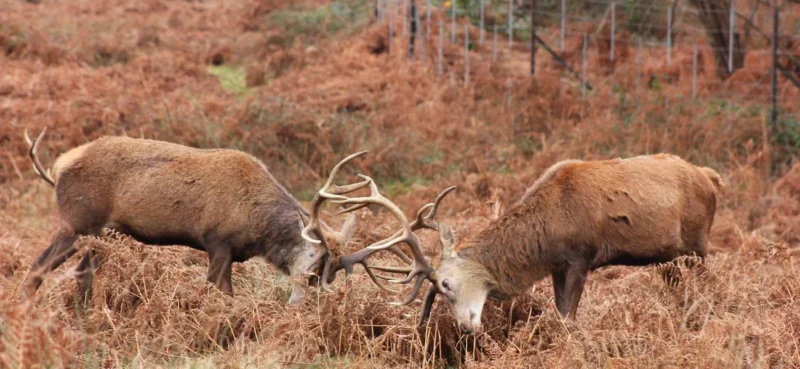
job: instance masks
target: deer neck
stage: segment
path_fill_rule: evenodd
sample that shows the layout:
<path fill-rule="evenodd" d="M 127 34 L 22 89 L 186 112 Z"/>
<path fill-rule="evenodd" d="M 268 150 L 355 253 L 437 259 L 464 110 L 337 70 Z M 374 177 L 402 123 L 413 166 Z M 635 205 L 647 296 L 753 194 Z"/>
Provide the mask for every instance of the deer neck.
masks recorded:
<path fill-rule="evenodd" d="M 530 290 L 535 282 L 549 275 L 551 271 L 544 228 L 546 223 L 538 216 L 537 208 L 542 205 L 534 203 L 540 200 L 534 198 L 514 207 L 492 223 L 458 251 L 458 256 L 475 262 L 484 267 L 492 277 L 493 289 L 489 296 L 496 299 L 509 298 L 523 294 Z"/>

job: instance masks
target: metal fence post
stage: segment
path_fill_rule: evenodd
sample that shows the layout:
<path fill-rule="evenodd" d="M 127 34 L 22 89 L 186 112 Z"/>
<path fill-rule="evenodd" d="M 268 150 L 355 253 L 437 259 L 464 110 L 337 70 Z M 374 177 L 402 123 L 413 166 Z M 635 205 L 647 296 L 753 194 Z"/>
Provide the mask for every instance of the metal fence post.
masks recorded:
<path fill-rule="evenodd" d="M 456 41 L 456 10 L 457 4 L 456 0 L 452 0 L 451 3 L 451 43 L 455 43 Z"/>
<path fill-rule="evenodd" d="M 566 0 L 561 0 L 561 19 L 560 42 L 560 51 L 562 54 L 565 50 L 566 25 Z"/>
<path fill-rule="evenodd" d="M 670 6 L 667 10 L 667 24 L 666 47 L 666 65 L 669 66 L 671 65 L 671 58 L 672 36 L 672 7 Z"/>
<path fill-rule="evenodd" d="M 485 0 L 480 0 L 480 18 L 479 29 L 480 27 L 479 36 L 479 45 L 483 45 L 484 40 L 484 36 L 485 8 Z"/>
<path fill-rule="evenodd" d="M 582 76 L 581 87 L 583 96 L 585 97 L 587 93 L 586 87 L 587 75 L 587 59 L 588 41 L 588 37 L 587 33 L 583 33 L 582 57 Z"/>
<path fill-rule="evenodd" d="M 439 35 L 438 50 L 437 71 L 437 75 L 440 76 L 443 74 L 443 52 L 444 34 L 445 30 L 444 27 L 444 23 L 441 18 L 439 21 Z"/>
<path fill-rule="evenodd" d="M 512 49 L 513 33 L 513 0 L 509 0 L 508 17 L 508 47 L 510 51 Z"/>
<path fill-rule="evenodd" d="M 611 0 L 611 18 L 610 41 L 610 53 L 609 57 L 611 61 L 614 61 L 615 55 L 615 30 L 616 26 L 615 5 L 615 0 Z"/>
<path fill-rule="evenodd" d="M 388 7 L 388 12 L 389 28 L 388 45 L 387 49 L 389 54 L 391 54 L 394 35 L 395 25 L 395 9 L 394 4 L 395 0 L 389 0 Z"/>
<path fill-rule="evenodd" d="M 735 0 L 731 0 L 730 4 L 729 23 L 729 42 L 728 69 L 729 73 L 733 73 L 734 38 L 735 13 Z"/>
<path fill-rule="evenodd" d="M 537 40 L 536 31 L 536 22 L 535 18 L 537 2 L 536 0 L 531 0 L 531 7 L 530 11 L 531 23 L 531 29 L 530 52 L 530 75 L 533 76 L 535 75 L 535 67 L 536 43 L 536 38 Z"/>
<path fill-rule="evenodd" d="M 431 25 L 431 9 L 432 3 L 431 5 L 431 0 L 427 0 L 426 17 L 426 36 L 429 41 L 430 37 L 430 36 L 432 32 Z"/>
<path fill-rule="evenodd" d="M 417 17 L 416 0 L 411 0 L 411 6 L 410 10 L 411 12 L 408 22 L 410 23 L 409 42 L 409 57 L 410 59 L 414 57 L 415 45 L 415 40 L 417 29 L 417 22 L 416 24 Z"/>
<path fill-rule="evenodd" d="M 469 25 L 465 23 L 464 30 L 465 28 L 464 47 L 464 86 L 468 85 L 469 81 Z"/>
<path fill-rule="evenodd" d="M 771 103 L 772 107 L 771 116 L 771 129 L 775 131 L 776 127 L 778 116 L 778 77 L 777 73 L 778 53 L 779 31 L 779 14 L 780 10 L 779 7 L 775 6 L 773 18 L 772 56 L 771 71 Z"/>

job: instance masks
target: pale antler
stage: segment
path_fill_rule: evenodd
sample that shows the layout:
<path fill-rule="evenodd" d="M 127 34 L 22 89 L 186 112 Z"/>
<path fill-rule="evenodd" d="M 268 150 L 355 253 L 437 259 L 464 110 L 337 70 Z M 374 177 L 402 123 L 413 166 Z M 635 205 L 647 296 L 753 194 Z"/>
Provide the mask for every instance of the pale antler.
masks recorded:
<path fill-rule="evenodd" d="M 417 211 L 416 220 L 409 225 L 412 232 L 422 229 L 429 229 L 439 231 L 439 226 L 434 220 L 439 205 L 445 196 L 457 188 L 456 186 L 451 186 L 440 193 L 433 202 L 423 206 Z M 370 268 L 377 270 L 393 273 L 402 273 L 406 274 L 411 272 L 413 268 L 408 268 L 385 266 L 373 266 Z M 388 249 L 407 263 L 412 262 L 406 254 L 395 248 Z M 400 230 L 389 238 L 399 237 L 404 231 Z M 427 215 L 424 215 L 426 210 L 429 210 Z"/>
<path fill-rule="evenodd" d="M 332 292 L 328 285 L 328 276 L 330 272 L 331 264 L 330 249 L 320 226 L 320 208 L 323 203 L 328 200 L 343 200 L 348 198 L 342 195 L 359 190 L 369 184 L 369 180 L 343 186 L 339 186 L 334 183 L 335 176 L 342 167 L 350 161 L 367 153 L 367 151 L 362 151 L 350 155 L 342 160 L 334 167 L 329 176 L 327 181 L 314 197 L 311 206 L 311 216 L 309 221 L 301 233 L 302 237 L 307 241 L 314 244 L 322 243 L 327 250 L 324 260 L 323 272 L 320 281 L 320 287 L 327 292 Z M 310 236 L 313 232 L 314 237 Z"/>
<path fill-rule="evenodd" d="M 51 173 L 49 169 L 45 170 L 38 157 L 36 153 L 38 146 L 42 138 L 45 134 L 47 129 L 45 127 L 35 140 L 31 140 L 28 134 L 27 129 L 24 130 L 24 134 L 25 140 L 29 147 L 29 156 L 33 163 L 35 172 L 41 177 L 48 183 L 52 186 L 55 186 L 55 182 L 52 177 Z"/>
<path fill-rule="evenodd" d="M 383 279 L 388 279 L 389 283 L 402 284 L 407 284 L 416 278 L 411 294 L 400 304 L 407 305 L 414 301 L 423 283 L 426 279 L 436 283 L 435 271 L 423 254 L 419 239 L 413 231 L 424 228 L 438 230 L 438 224 L 433 220 L 435 216 L 441 201 L 448 193 L 454 190 L 455 186 L 445 189 L 436 199 L 433 203 L 423 206 L 417 213 L 417 217 L 413 223 L 409 223 L 404 213 L 392 202 L 381 194 L 370 177 L 359 175 L 369 182 L 371 192 L 370 196 L 333 201 L 338 204 L 354 205 L 339 212 L 342 213 L 350 212 L 370 204 L 376 204 L 384 207 L 392 213 L 400 222 L 402 229 L 386 239 L 377 242 L 357 252 L 343 256 L 339 260 L 340 268 L 344 268 L 348 274 L 352 273 L 353 264 L 361 264 L 376 284 L 383 288 L 373 276 L 372 269 L 395 273 L 407 273 L 406 277 L 401 279 L 392 279 L 382 276 L 378 276 Z M 414 264 L 412 268 L 402 268 L 379 266 L 370 267 L 367 263 L 368 258 L 377 251 L 388 250 L 397 253 L 393 246 L 405 242 L 411 250 Z M 423 215 L 427 209 L 430 209 L 427 215 Z"/>

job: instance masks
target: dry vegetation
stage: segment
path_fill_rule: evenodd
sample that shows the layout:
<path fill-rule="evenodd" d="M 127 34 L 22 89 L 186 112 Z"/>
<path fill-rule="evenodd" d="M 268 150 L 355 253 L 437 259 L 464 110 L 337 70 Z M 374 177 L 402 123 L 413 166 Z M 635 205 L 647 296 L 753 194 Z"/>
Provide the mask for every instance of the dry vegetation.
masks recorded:
<path fill-rule="evenodd" d="M 156 0 L 113 0 L 45 1 L 38 5 L 16 0 L 0 0 L 0 243 L 0 368 L 71 367 L 282 367 L 287 366 L 376 367 L 465 365 L 472 367 L 521 367 L 800 368 L 800 206 L 800 133 L 798 89 L 785 80 L 780 85 L 783 114 L 778 129 L 768 128 L 766 45 L 754 43 L 743 68 L 723 83 L 715 78 L 710 54 L 703 56 L 698 100 L 690 100 L 692 39 L 703 44 L 702 35 L 682 34 L 670 67 L 664 66 L 662 49 L 646 49 L 644 72 L 651 79 L 642 95 L 635 94 L 635 52 L 618 45 L 619 59 L 609 66 L 603 42 L 590 48 L 590 78 L 596 88 L 584 99 L 575 81 L 563 74 L 545 53 L 539 53 L 536 80 L 526 77 L 526 52 L 502 50 L 499 61 L 492 63 L 490 45 L 476 46 L 470 56 L 470 85 L 461 85 L 463 48 L 445 44 L 446 76 L 437 80 L 434 60 L 410 61 L 398 52 L 387 54 L 387 25 L 367 23 L 370 2 L 338 1 L 359 10 L 346 15 L 325 1 L 284 2 L 275 0 L 171 2 Z M 38 130 L 51 128 L 40 154 L 47 164 L 65 150 L 102 135 L 127 134 L 203 147 L 232 147 L 255 154 L 299 199 L 308 201 L 332 165 L 348 153 L 367 148 L 372 153 L 353 167 L 376 178 L 389 196 L 411 213 L 451 183 L 460 190 L 446 200 L 439 219 L 452 223 L 463 239 L 490 220 L 497 204 L 511 205 L 546 167 L 565 158 L 598 159 L 668 151 L 721 172 L 727 184 L 712 232 L 712 250 L 706 275 L 685 270 L 684 284 L 668 288 L 653 268 L 609 268 L 591 274 L 576 322 L 561 321 L 553 306 L 550 280 L 541 281 L 531 293 L 512 302 L 490 304 L 484 312 L 485 335 L 461 338 L 444 306 L 437 305 L 427 330 L 413 328 L 420 304 L 399 308 L 385 304 L 398 298 L 375 288 L 363 274 L 337 280 L 335 294 L 311 294 L 302 306 L 285 307 L 290 288 L 287 279 L 258 259 L 234 267 L 234 297 L 224 296 L 205 281 L 206 255 L 186 248 L 154 248 L 111 234 L 78 242 L 99 251 L 104 261 L 95 279 L 95 299 L 87 310 L 77 308 L 72 272 L 78 256 L 49 276 L 33 300 L 19 293 L 33 259 L 48 245 L 58 222 L 52 190 L 33 174 L 25 153 L 22 129 Z M 392 225 L 364 212 L 354 244 L 364 244 L 393 232 Z M 568 39 L 569 61 L 580 56 L 580 34 Z M 439 252 L 433 233 L 422 236 L 432 258 Z M 507 109 L 507 80 L 513 80 L 512 109 Z M 789 8 L 783 19 L 797 19 L 798 9 Z M 425 43 L 430 56 L 437 36 Z M 392 48 L 400 51 L 404 41 L 397 37 Z"/>

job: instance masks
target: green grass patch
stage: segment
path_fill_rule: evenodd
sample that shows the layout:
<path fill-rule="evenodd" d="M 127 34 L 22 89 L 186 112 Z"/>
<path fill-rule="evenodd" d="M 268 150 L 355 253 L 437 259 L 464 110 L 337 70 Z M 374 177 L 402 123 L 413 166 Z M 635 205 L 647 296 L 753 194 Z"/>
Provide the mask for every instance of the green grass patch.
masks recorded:
<path fill-rule="evenodd" d="M 217 77 L 218 78 L 223 89 L 232 93 L 238 96 L 246 95 L 250 91 L 246 84 L 246 72 L 243 68 L 235 66 L 222 65 L 220 66 L 208 66 L 206 72 Z"/>
<path fill-rule="evenodd" d="M 390 179 L 384 180 L 376 179 L 377 183 L 380 183 L 381 190 L 387 197 L 392 198 L 410 192 L 413 186 L 417 185 L 425 187 L 430 185 L 430 179 L 425 178 L 418 176 L 410 176 L 402 179 Z"/>

